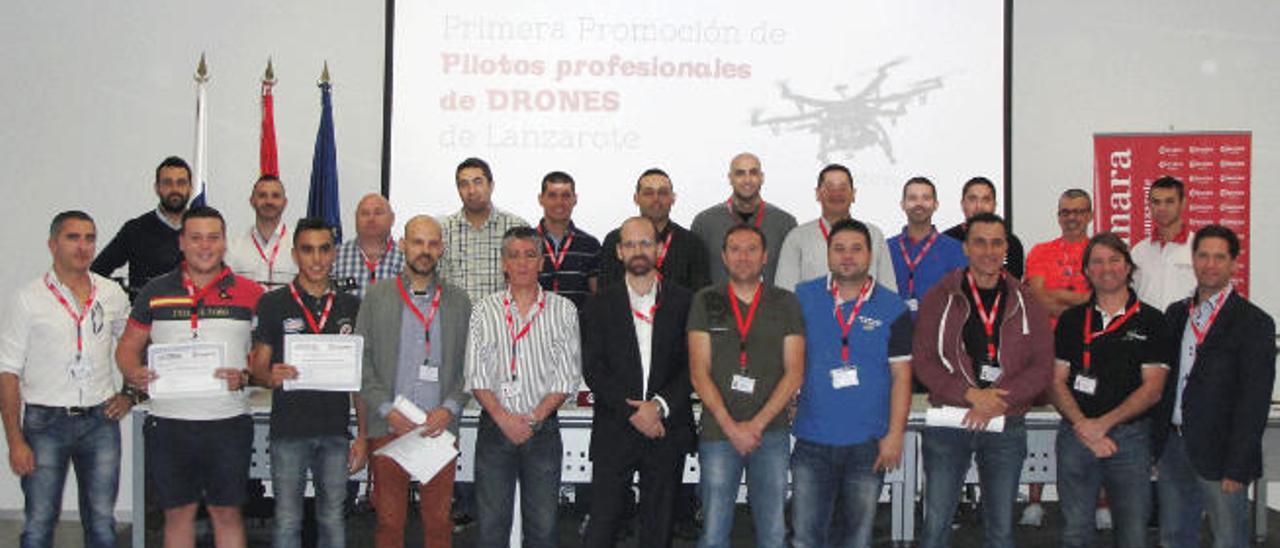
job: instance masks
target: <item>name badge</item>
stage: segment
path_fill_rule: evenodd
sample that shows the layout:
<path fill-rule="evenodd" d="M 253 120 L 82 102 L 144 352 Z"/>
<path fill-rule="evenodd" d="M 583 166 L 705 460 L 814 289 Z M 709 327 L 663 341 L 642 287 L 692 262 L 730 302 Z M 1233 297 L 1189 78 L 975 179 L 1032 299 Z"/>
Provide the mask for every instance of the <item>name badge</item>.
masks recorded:
<path fill-rule="evenodd" d="M 917 299 L 913 298 L 911 299 L 906 299 L 905 303 L 911 312 L 918 312 L 919 303 Z"/>
<path fill-rule="evenodd" d="M 1096 393 L 1098 381 L 1096 377 L 1087 376 L 1080 374 L 1082 375 L 1077 375 L 1074 384 L 1074 389 L 1082 394 L 1093 395 Z"/>
<path fill-rule="evenodd" d="M 513 381 L 502 382 L 500 388 L 502 397 L 507 400 L 514 398 L 519 392 L 518 385 Z"/>
<path fill-rule="evenodd" d="M 439 368 L 433 365 L 427 364 L 418 366 L 418 378 L 420 381 L 433 382 L 439 382 Z"/>
<path fill-rule="evenodd" d="M 979 377 L 982 381 L 995 383 L 1000 378 L 1002 370 L 998 367 L 988 364 L 983 364 L 980 369 L 979 373 Z"/>
<path fill-rule="evenodd" d="M 831 370 L 832 386 L 836 389 L 842 389 L 847 387 L 859 385 L 858 368 L 851 364 Z"/>
<path fill-rule="evenodd" d="M 88 358 L 81 357 L 79 358 L 73 358 L 68 367 L 69 374 L 72 379 L 79 382 L 85 382 L 90 379 L 92 372 L 92 363 Z"/>
<path fill-rule="evenodd" d="M 736 374 L 732 376 L 731 387 L 732 390 L 746 394 L 753 394 L 755 385 L 756 379 L 740 374 Z"/>

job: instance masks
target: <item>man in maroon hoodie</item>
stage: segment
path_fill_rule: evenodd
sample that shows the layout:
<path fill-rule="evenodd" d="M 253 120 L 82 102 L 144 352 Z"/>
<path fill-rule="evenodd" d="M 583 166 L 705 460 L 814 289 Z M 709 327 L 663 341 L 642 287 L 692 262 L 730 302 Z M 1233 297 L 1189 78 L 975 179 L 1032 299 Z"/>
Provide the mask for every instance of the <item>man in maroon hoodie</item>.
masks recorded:
<path fill-rule="evenodd" d="M 983 503 L 983 519 L 987 537 L 985 547 L 1012 547 L 1013 507 L 1026 450 L 1025 414 L 1033 399 L 1051 382 L 1053 362 L 1053 335 L 1046 313 L 1022 282 L 1003 271 L 1008 231 L 1003 219 L 993 214 L 978 214 L 968 220 L 969 229 L 963 246 L 970 267 L 947 274 L 927 293 L 920 305 L 913 342 L 913 368 L 919 381 L 928 389 L 930 405 L 962 408 L 962 427 L 926 426 L 922 437 L 926 479 L 925 503 L 926 511 L 921 547 L 942 548 L 948 545 L 952 518 L 971 459 L 976 452 Z M 1003 416 L 1003 428 L 996 432 L 992 420 Z"/>

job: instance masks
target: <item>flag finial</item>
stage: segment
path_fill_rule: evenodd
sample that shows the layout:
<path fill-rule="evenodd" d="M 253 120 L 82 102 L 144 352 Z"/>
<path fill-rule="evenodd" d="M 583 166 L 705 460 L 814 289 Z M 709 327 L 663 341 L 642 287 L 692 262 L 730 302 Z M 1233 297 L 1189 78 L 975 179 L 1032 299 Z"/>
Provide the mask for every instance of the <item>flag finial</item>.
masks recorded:
<path fill-rule="evenodd" d="M 318 85 L 326 85 L 330 83 L 330 74 L 326 59 L 324 63 L 322 73 Z"/>
<path fill-rule="evenodd" d="M 205 53 L 202 52 L 198 63 L 195 75 L 195 81 L 202 83 L 207 81 L 209 79 Z"/>
<path fill-rule="evenodd" d="M 269 55 L 267 66 L 264 73 L 263 80 L 263 84 L 275 84 L 276 80 L 274 74 L 272 59 Z"/>

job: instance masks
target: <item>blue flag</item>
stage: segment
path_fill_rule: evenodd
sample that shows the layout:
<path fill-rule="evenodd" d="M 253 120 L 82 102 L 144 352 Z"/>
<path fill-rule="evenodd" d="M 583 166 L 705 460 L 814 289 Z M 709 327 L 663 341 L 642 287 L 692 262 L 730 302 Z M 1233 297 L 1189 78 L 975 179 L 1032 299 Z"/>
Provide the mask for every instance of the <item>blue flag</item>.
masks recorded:
<path fill-rule="evenodd" d="M 307 216 L 326 220 L 334 229 L 335 242 L 341 243 L 342 239 L 341 217 L 334 131 L 331 97 L 331 86 L 327 81 L 318 85 L 321 89 L 322 108 L 321 117 L 315 144 L 307 209 Z"/>

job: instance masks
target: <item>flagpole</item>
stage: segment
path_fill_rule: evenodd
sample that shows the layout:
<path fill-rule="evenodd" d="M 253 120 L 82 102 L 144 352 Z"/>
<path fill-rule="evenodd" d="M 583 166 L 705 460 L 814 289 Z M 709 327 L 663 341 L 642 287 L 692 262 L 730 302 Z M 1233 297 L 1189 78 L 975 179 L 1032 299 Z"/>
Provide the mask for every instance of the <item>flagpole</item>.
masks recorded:
<path fill-rule="evenodd" d="M 194 78 L 196 82 L 196 101 L 195 148 L 193 160 L 194 179 L 192 183 L 196 190 L 192 206 L 203 206 L 207 204 L 206 187 L 207 139 L 206 114 L 206 88 L 209 77 L 205 54 L 202 52 Z"/>

